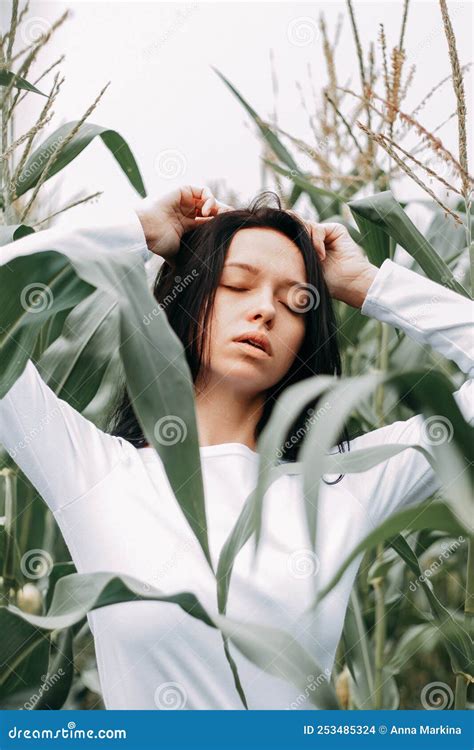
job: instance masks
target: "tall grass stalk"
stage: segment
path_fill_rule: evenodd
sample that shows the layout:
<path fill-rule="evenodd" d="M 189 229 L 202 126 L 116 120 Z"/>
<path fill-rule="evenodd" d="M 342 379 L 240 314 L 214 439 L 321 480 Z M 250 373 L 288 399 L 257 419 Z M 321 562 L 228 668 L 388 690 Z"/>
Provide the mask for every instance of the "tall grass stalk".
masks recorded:
<path fill-rule="evenodd" d="M 18 589 L 18 583 L 16 577 L 15 560 L 16 538 L 17 500 L 17 484 L 16 486 L 17 474 L 11 469 L 5 468 L 0 471 L 0 478 L 2 478 L 4 486 L 5 510 L 4 535 L 5 539 L 4 546 L 4 554 L 2 574 L 3 587 L 4 604 L 15 603 Z"/>
<path fill-rule="evenodd" d="M 474 622 L 474 536 L 470 536 L 468 543 L 468 558 L 466 572 L 466 594 L 464 610 L 464 620 L 467 632 L 472 634 L 472 626 Z M 474 675 L 468 675 L 458 674 L 456 677 L 455 702 L 454 709 L 459 710 L 466 709 L 467 699 L 467 692 L 469 684 L 474 682 Z"/>
<path fill-rule="evenodd" d="M 379 710 L 383 708 L 383 678 L 384 656 L 386 637 L 386 618 L 384 584 L 384 578 L 381 574 L 372 580 L 375 599 L 375 633 L 374 638 L 375 652 L 374 656 L 375 660 L 374 690 L 373 707 Z M 388 326 L 380 321 L 377 326 L 378 350 L 378 369 L 382 372 L 387 371 L 389 364 L 388 337 Z M 375 410 L 378 420 L 378 426 L 382 427 L 385 423 L 384 402 L 385 391 L 382 384 L 375 392 Z M 376 563 L 381 563 L 384 555 L 384 542 L 377 544 L 376 551 Z"/>

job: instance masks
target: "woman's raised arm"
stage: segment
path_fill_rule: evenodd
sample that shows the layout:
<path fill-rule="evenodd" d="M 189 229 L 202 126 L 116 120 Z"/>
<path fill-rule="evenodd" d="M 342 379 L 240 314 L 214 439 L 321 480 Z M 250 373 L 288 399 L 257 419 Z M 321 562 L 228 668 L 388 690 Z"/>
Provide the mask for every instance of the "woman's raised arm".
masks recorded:
<path fill-rule="evenodd" d="M 104 433 L 53 392 L 42 379 L 33 362 L 29 360 L 21 374 L 0 402 L 0 442 L 27 476 L 53 511 L 77 499 L 106 476 L 131 448 L 122 439 Z M 178 249 L 181 235 L 199 219 L 206 220 L 225 208 L 216 201 L 209 189 L 187 186 L 159 199 L 146 198 L 117 221 L 70 229 L 61 227 L 44 230 L 21 239 L 0 248 L 0 265 L 6 264 L 14 257 L 67 246 L 87 254 L 88 250 L 111 250 L 115 253 L 138 253 L 145 261 L 153 252 L 169 260 Z"/>
<path fill-rule="evenodd" d="M 42 379 L 32 361 L 28 360 L 24 370 L 0 402 L 0 442 L 29 479 L 52 510 L 56 510 L 80 496 L 106 476 L 123 456 L 124 450 L 120 439 L 106 434 L 85 418 L 64 400 L 60 399 Z M 115 222 L 71 229 L 61 227 L 44 230 L 21 239 L 0 248 L 0 261 L 2 265 L 18 254 L 25 255 L 67 245 L 82 250 L 92 247 L 111 248 L 118 253 L 131 252 L 141 254 L 145 260 L 149 253 L 142 225 L 135 211 L 129 211 L 126 216 Z"/>
<path fill-rule="evenodd" d="M 474 357 L 473 320 L 474 306 L 472 301 L 453 291 L 387 259 L 378 270 L 369 288 L 361 309 L 362 313 L 399 328 L 420 344 L 427 345 L 454 362 L 469 379 L 453 394 L 465 418 L 472 423 L 474 419 Z M 401 507 L 423 501 L 441 487 L 438 477 L 424 456 L 416 449 L 408 449 L 363 473 L 348 476 L 353 494 L 363 492 L 374 522 L 379 523 Z M 356 438 L 351 443 L 351 451 L 386 443 L 419 444 L 431 452 L 433 441 L 438 439 L 437 429 L 449 431 L 449 426 L 432 418 L 429 422 L 420 414 L 406 420 L 400 420 Z"/>

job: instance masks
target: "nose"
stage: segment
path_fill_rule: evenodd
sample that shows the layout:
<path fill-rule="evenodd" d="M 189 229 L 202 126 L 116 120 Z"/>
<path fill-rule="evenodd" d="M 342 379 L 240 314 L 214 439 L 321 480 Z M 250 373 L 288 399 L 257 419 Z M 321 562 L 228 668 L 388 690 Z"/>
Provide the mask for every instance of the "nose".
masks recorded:
<path fill-rule="evenodd" d="M 271 326 L 275 316 L 276 312 L 272 294 L 271 291 L 261 290 L 253 299 L 246 318 L 251 321 L 262 321 L 266 326 Z"/>

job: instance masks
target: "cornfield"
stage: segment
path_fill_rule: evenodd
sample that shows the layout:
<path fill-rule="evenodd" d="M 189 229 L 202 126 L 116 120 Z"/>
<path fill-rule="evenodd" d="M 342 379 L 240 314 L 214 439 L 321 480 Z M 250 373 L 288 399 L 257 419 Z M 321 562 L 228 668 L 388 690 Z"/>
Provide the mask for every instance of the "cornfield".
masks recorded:
<path fill-rule="evenodd" d="M 423 348 L 400 332 L 335 300 L 343 365 L 342 379 L 315 377 L 283 393 L 259 441 L 259 478 L 223 548 L 214 574 L 219 614 L 207 614 L 192 591 L 168 593 L 143 587 L 133 577 L 100 572 L 78 575 L 60 531 L 44 501 L 15 464 L 15 458 L 0 449 L 0 664 L 0 706 L 5 709 L 103 708 L 88 612 L 116 603 L 143 600 L 173 601 L 221 632 L 229 659 L 229 642 L 262 670 L 276 669 L 306 695 L 308 673 L 321 674 L 317 662 L 288 634 L 251 623 L 234 623 L 226 614 L 234 561 L 245 543 L 254 544 L 258 556 L 266 491 L 281 470 L 276 458 L 302 408 L 322 394 L 330 407 L 307 430 L 295 469 L 301 472 L 306 490 L 308 533 L 315 545 L 318 489 L 325 472 L 361 473 L 409 448 L 424 452 L 442 482 L 442 490 L 416 506 L 395 513 L 350 553 L 310 607 L 325 599 L 357 554 L 363 553 L 330 680 L 308 695 L 308 707 L 341 709 L 472 708 L 474 592 L 472 430 L 451 394 L 465 379 L 456 365 Z M 69 16 L 67 12 L 23 50 L 17 35 L 29 12 L 13 0 L 10 28 L 0 38 L 0 79 L 2 147 L 0 244 L 8 247 L 8 262 L 0 266 L 0 398 L 4 397 L 31 358 L 55 393 L 104 430 L 123 379 L 146 437 L 163 459 L 172 489 L 211 567 L 207 529 L 195 520 L 206 516 L 191 380 L 165 315 L 143 320 L 155 303 L 144 274 L 132 257 L 85 256 L 69 248 L 15 256 L 15 242 L 54 223 L 54 217 L 77 204 L 98 198 L 94 192 L 48 214 L 41 199 L 50 178 L 73 167 L 74 159 L 98 136 L 139 196 L 147 195 L 138 164 L 124 138 L 110 127 L 89 121 L 107 86 L 79 119 L 65 123 L 45 136 L 62 83 L 59 60 L 32 80 L 40 51 Z M 276 117 L 265 119 L 221 71 L 216 70 L 226 96 L 237 98 L 262 144 L 262 177 L 290 211 L 302 204 L 313 221 L 343 223 L 374 265 L 402 258 L 406 266 L 469 299 L 474 288 L 474 249 L 471 212 L 473 179 L 469 173 L 464 82 L 471 64 L 460 64 L 447 1 L 439 0 L 439 23 L 446 36 L 446 60 L 451 72 L 414 107 L 404 106 L 415 72 L 403 46 L 410 2 L 400 3 L 400 33 L 391 51 L 384 25 L 368 50 L 362 49 L 355 10 L 349 0 L 343 22 L 352 28 L 359 83 L 355 89 L 340 84 L 337 77 L 338 29 L 331 35 L 322 16 L 319 27 L 327 69 L 327 84 L 318 90 L 314 112 L 302 94 L 302 115 L 308 115 L 315 141 L 307 143 L 280 128 Z M 432 441 L 432 456 L 419 445 L 382 445 L 352 453 L 329 455 L 335 436 L 344 425 L 363 433 L 421 412 L 442 434 Z M 421 120 L 426 102 L 452 87 L 458 131 L 458 151 L 455 156 Z M 423 233 L 410 217 L 410 205 L 394 196 L 407 179 L 414 181 L 431 214 Z M 187 425 L 187 439 L 175 447 L 162 445 L 153 426 L 170 412 Z M 27 95 L 43 103 L 38 120 L 15 138 L 13 127 L 17 106 Z M 144 373 L 164 370 L 171 361 L 181 370 L 180 383 L 159 382 L 145 391 Z M 30 289 L 37 295 L 25 304 Z"/>

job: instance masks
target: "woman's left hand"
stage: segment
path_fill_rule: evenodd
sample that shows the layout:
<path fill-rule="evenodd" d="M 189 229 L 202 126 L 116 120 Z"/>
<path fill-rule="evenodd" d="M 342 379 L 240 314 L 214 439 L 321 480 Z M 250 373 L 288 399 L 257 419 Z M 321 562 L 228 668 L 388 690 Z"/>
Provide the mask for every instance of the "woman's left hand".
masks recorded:
<path fill-rule="evenodd" d="M 368 290 L 377 272 L 378 268 L 369 261 L 359 246 L 354 242 L 345 226 L 338 223 L 319 223 L 304 221 L 312 239 L 315 250 L 320 260 L 326 284 L 332 297 L 342 301 L 354 307 L 361 307 L 365 299 Z"/>

